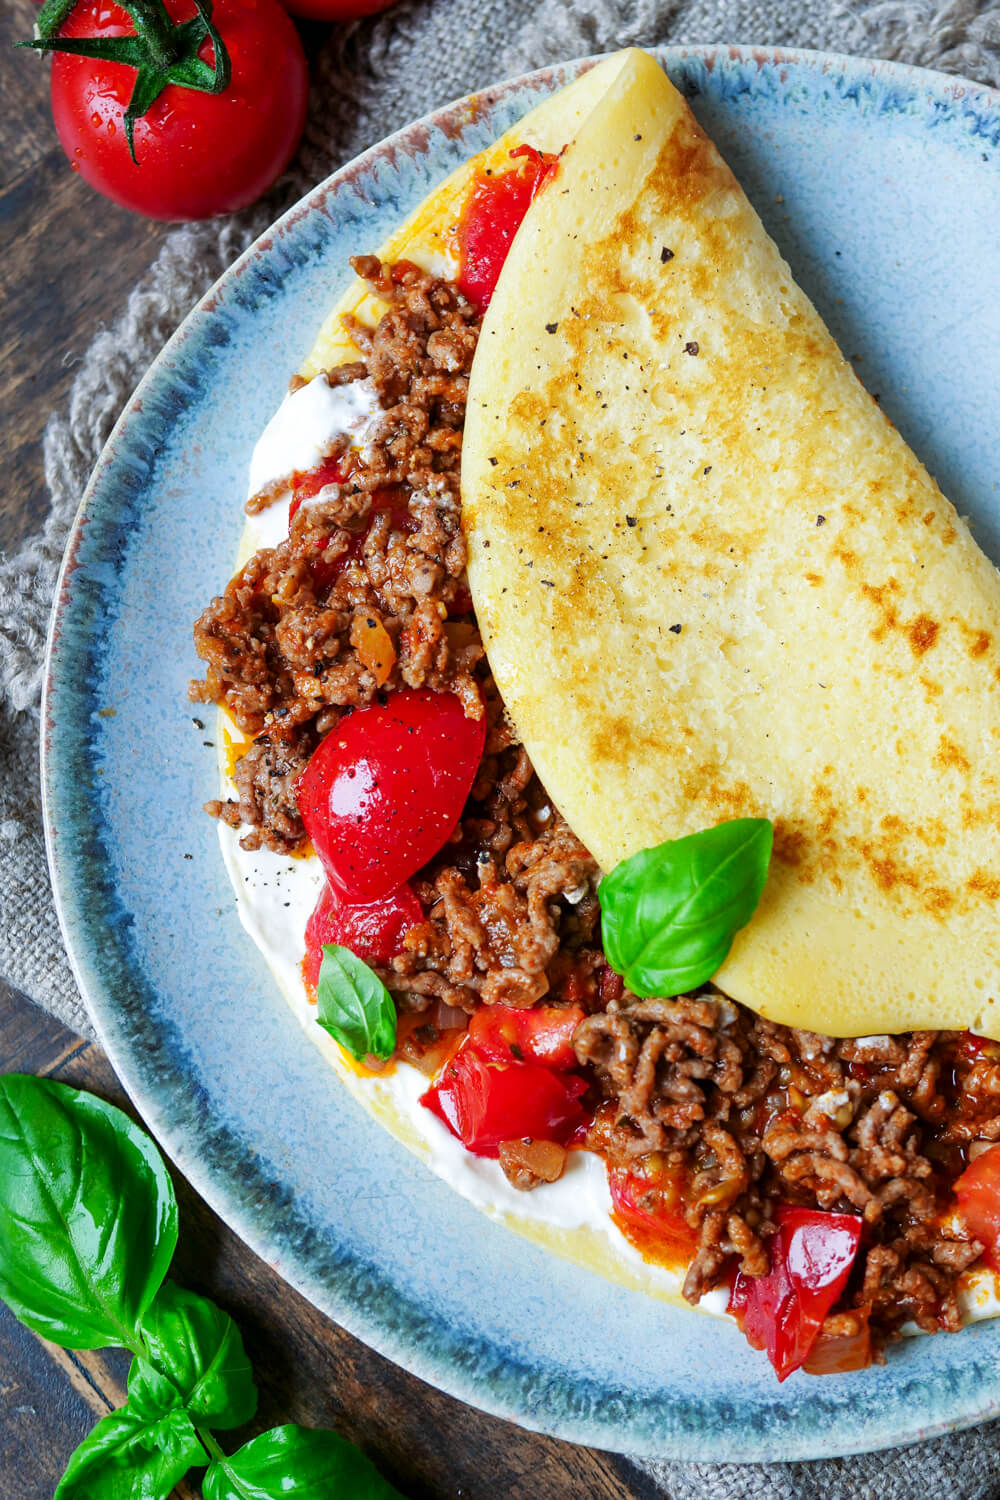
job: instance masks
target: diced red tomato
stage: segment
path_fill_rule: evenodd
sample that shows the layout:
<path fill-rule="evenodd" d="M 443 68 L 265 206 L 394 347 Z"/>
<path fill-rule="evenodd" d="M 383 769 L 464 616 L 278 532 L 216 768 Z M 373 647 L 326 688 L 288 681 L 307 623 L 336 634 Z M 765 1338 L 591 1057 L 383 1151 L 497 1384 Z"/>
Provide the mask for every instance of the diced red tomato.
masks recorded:
<path fill-rule="evenodd" d="M 366 963 L 387 964 L 392 957 L 402 951 L 402 940 L 410 928 L 422 922 L 425 917 L 419 901 L 409 885 L 405 884 L 382 901 L 364 905 L 349 905 L 326 883 L 306 927 L 306 952 L 302 967 L 303 977 L 311 990 L 315 990 L 322 961 L 322 947 L 327 944 L 336 944 L 348 948 Z"/>
<path fill-rule="evenodd" d="M 985 1057 L 995 1060 L 1000 1057 L 1000 1044 L 988 1037 L 969 1032 L 963 1032 L 957 1039 L 955 1046 L 958 1054 L 968 1061 L 975 1062 Z"/>
<path fill-rule="evenodd" d="M 292 497 L 289 509 L 289 521 L 291 521 L 303 503 L 317 495 L 328 484 L 343 483 L 345 476 L 338 458 L 331 458 L 325 460 L 314 469 L 305 472 L 297 471 L 293 474 L 291 483 Z"/>
<path fill-rule="evenodd" d="M 986 1246 L 984 1259 L 996 1269 L 1000 1270 L 1000 1145 L 995 1145 L 977 1157 L 964 1171 L 954 1184 L 954 1191 L 961 1216 L 971 1233 Z"/>
<path fill-rule="evenodd" d="M 421 1103 L 443 1121 L 468 1150 L 475 1155 L 497 1159 L 501 1143 L 516 1139 L 545 1140 L 565 1145 L 586 1116 L 579 1097 L 586 1091 L 586 1081 L 578 1075 L 558 1072 L 535 1063 L 515 1063 L 502 1067 L 488 1061 L 467 1043 L 446 1066 L 440 1078 L 421 1098 Z"/>
<path fill-rule="evenodd" d="M 310 564 L 314 583 L 319 590 L 329 590 L 348 562 L 359 559 L 377 514 L 389 512 L 393 529 L 409 533 L 417 530 L 417 523 L 410 514 L 406 494 L 398 489 L 387 488 L 375 491 L 372 496 L 372 507 L 366 526 L 356 534 L 347 549 L 331 564 L 318 558 Z M 292 498 L 289 508 L 289 524 L 304 503 L 318 494 L 327 484 L 343 482 L 345 477 L 338 459 L 328 459 L 312 471 L 294 473 L 292 480 Z M 316 553 L 321 553 L 329 544 L 329 537 L 323 536 L 316 541 Z"/>
<path fill-rule="evenodd" d="M 599 982 L 599 995 L 602 1007 L 606 1009 L 609 1004 L 620 1000 L 624 992 L 624 979 L 606 964 L 600 969 Z"/>
<path fill-rule="evenodd" d="M 461 267 L 458 284 L 465 296 L 484 313 L 487 308 L 512 241 L 531 203 L 556 170 L 559 156 L 524 145 L 511 150 L 510 157 L 519 159 L 515 167 L 497 175 L 480 178 L 475 184 L 466 207 L 460 231 Z"/>
<path fill-rule="evenodd" d="M 387 703 L 361 709 L 346 718 L 322 740 L 297 783 L 300 817 L 331 883 L 351 905 L 381 901 L 394 892 L 441 848 L 457 823 L 479 767 L 485 740 L 486 720 L 468 718 L 457 696 L 428 689 L 401 689 L 392 693 Z"/>
<path fill-rule="evenodd" d="M 736 1273 L 728 1309 L 735 1315 L 751 1347 L 766 1351 L 780 1382 L 804 1363 L 814 1345 L 825 1318 L 842 1293 L 860 1245 L 862 1221 L 859 1216 L 784 1206 L 777 1211 L 778 1230 L 769 1241 L 770 1271 L 759 1279 Z"/>
<path fill-rule="evenodd" d="M 872 1363 L 873 1354 L 869 1318 L 871 1309 L 866 1307 L 852 1312 L 851 1316 L 855 1324 L 855 1331 L 840 1333 L 828 1333 L 825 1325 L 819 1332 L 813 1345 L 802 1366 L 805 1372 L 814 1375 L 838 1374 L 866 1368 Z"/>
<path fill-rule="evenodd" d="M 652 1175 L 619 1167 L 609 1167 L 608 1178 L 615 1221 L 625 1236 L 647 1259 L 674 1266 L 688 1265 L 697 1250 L 698 1236 L 688 1225 L 683 1212 L 680 1180 L 671 1174 Z"/>
<path fill-rule="evenodd" d="M 501 1063 L 533 1061 L 558 1070 L 576 1067 L 576 1058 L 572 1044 L 573 1034 L 586 1015 L 581 1006 L 539 1006 L 528 1010 L 493 1004 L 480 1007 L 471 1018 L 469 1029 L 470 1038 L 478 1053 L 489 1061 Z"/>

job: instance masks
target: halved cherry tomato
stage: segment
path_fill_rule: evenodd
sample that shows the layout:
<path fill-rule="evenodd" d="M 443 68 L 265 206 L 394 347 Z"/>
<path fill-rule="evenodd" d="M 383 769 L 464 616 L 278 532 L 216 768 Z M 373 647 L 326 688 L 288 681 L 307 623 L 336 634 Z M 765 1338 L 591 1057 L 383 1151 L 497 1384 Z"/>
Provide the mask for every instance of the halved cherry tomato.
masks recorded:
<path fill-rule="evenodd" d="M 511 158 L 524 158 L 514 168 L 494 176 L 480 178 L 475 184 L 466 207 L 460 229 L 461 267 L 458 283 L 462 292 L 481 312 L 486 310 L 513 239 L 534 198 L 556 170 L 558 157 L 523 144 L 510 152 Z"/>
<path fill-rule="evenodd" d="M 766 1351 L 780 1382 L 805 1362 L 816 1340 L 824 1320 L 843 1291 L 860 1245 L 862 1222 L 859 1216 L 784 1206 L 777 1211 L 778 1230 L 769 1241 L 770 1271 L 758 1279 L 736 1273 L 728 1309 L 735 1315 L 751 1347 Z"/>
<path fill-rule="evenodd" d="M 963 1172 L 953 1186 L 960 1213 L 968 1229 L 986 1248 L 983 1258 L 996 1269 L 1000 1269 L 1000 1145 L 995 1145 L 977 1157 Z"/>
<path fill-rule="evenodd" d="M 391 694 L 387 703 L 363 708 L 346 718 L 320 742 L 297 785 L 300 816 L 331 883 L 350 904 L 382 901 L 438 852 L 457 823 L 479 767 L 485 740 L 486 718 L 470 719 L 456 695 L 425 689 L 401 689 Z"/>
<path fill-rule="evenodd" d="M 500 1005 L 480 1006 L 470 1020 L 469 1035 L 478 1053 L 489 1061 L 504 1063 L 534 1061 L 552 1068 L 565 1070 L 576 1066 L 576 1057 L 572 1044 L 573 1034 L 586 1015 L 581 1006 L 539 1006 L 528 1010 Z"/>
<path fill-rule="evenodd" d="M 579 1099 L 588 1086 L 581 1076 L 557 1072 L 535 1063 L 516 1063 L 501 1067 L 487 1061 L 466 1043 L 446 1066 L 441 1076 L 419 1101 L 447 1125 L 454 1135 L 475 1155 L 496 1159 L 502 1142 L 517 1139 L 545 1140 L 564 1145 L 587 1117 Z"/>
<path fill-rule="evenodd" d="M 658 1176 L 619 1167 L 608 1167 L 608 1180 L 613 1206 L 613 1217 L 626 1238 L 648 1259 L 671 1265 L 688 1265 L 697 1250 L 698 1238 L 684 1218 L 679 1180 L 668 1173 Z"/>
<path fill-rule="evenodd" d="M 367 963 L 385 964 L 400 951 L 403 938 L 410 928 L 422 922 L 425 917 L 419 901 L 409 885 L 405 884 L 384 900 L 366 905 L 349 905 L 326 883 L 306 926 L 306 952 L 302 967 L 303 977 L 313 991 L 318 981 L 323 945 L 334 944 L 346 947 Z"/>

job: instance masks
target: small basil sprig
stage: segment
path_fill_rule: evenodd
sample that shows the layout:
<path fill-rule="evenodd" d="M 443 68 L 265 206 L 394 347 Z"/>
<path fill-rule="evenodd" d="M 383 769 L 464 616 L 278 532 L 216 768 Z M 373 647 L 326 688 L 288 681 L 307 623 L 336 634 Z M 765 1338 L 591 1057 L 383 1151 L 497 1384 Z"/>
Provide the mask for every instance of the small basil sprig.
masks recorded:
<path fill-rule="evenodd" d="M 164 1279 L 178 1238 L 177 1206 L 169 1176 L 154 1143 L 120 1111 L 94 1097 L 50 1081 L 14 1074 L 0 1077 L 0 1294 L 25 1325 L 68 1348 L 99 1348 L 117 1344 L 133 1351 L 126 1405 L 102 1419 L 75 1452 L 55 1494 L 55 1500 L 165 1500 L 190 1468 L 210 1463 L 203 1490 L 208 1500 L 302 1496 L 381 1500 L 397 1495 L 361 1453 L 335 1434 L 288 1426 L 254 1439 L 229 1459 L 210 1430 L 241 1426 L 255 1415 L 258 1394 L 238 1329 L 222 1308 Z"/>
<path fill-rule="evenodd" d="M 285 1425 L 260 1435 L 229 1458 L 220 1454 L 207 1472 L 203 1484 L 204 1500 L 284 1500 L 288 1497 L 313 1500 L 328 1497 L 333 1500 L 399 1500 L 398 1492 L 381 1477 L 368 1458 L 357 1448 L 333 1432 Z"/>
<path fill-rule="evenodd" d="M 205 1465 L 208 1457 L 189 1417 L 177 1407 L 152 1420 L 137 1414 L 128 1405 L 103 1417 L 75 1451 L 52 1500 L 165 1500 L 192 1466 Z"/>
<path fill-rule="evenodd" d="M 603 944 L 608 961 L 635 995 L 669 997 L 689 991 L 711 978 L 724 963 L 736 932 L 747 924 L 758 904 L 766 881 L 773 841 L 773 825 L 764 818 L 733 820 L 635 854 L 602 879 L 599 888 Z"/>
<path fill-rule="evenodd" d="M 392 1056 L 396 1042 L 397 1018 L 395 1006 L 389 991 L 369 967 L 345 946 L 327 945 L 322 948 L 322 960 L 317 985 L 318 1023 L 358 1061 L 369 1055 L 385 1060 Z"/>
<path fill-rule="evenodd" d="M 131 1405 L 166 1379 L 189 1415 L 199 1424 L 222 1430 L 238 1427 L 252 1419 L 257 1409 L 257 1392 L 240 1333 L 231 1317 L 212 1302 L 167 1280 L 141 1323 L 141 1331 L 149 1356 L 135 1359 L 127 1381 Z"/>

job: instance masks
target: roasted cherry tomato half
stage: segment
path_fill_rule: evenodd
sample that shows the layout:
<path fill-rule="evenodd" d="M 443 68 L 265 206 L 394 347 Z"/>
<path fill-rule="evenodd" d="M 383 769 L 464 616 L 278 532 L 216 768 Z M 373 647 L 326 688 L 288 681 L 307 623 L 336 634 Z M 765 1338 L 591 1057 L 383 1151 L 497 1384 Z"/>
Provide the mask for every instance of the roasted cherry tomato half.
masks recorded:
<path fill-rule="evenodd" d="M 501 1143 L 515 1139 L 553 1141 L 564 1146 L 587 1117 L 579 1098 L 586 1090 L 586 1081 L 578 1075 L 557 1072 L 535 1063 L 514 1063 L 509 1066 L 493 1065 L 466 1044 L 445 1067 L 441 1076 L 421 1098 L 421 1103 L 442 1120 L 472 1154 L 497 1159 Z"/>
<path fill-rule="evenodd" d="M 523 1009 L 500 1005 L 480 1006 L 472 1017 L 469 1026 L 470 1038 L 477 1052 L 488 1061 L 503 1063 L 533 1061 L 558 1070 L 574 1068 L 577 1060 L 571 1043 L 575 1030 L 585 1017 L 584 1009 L 577 1005 L 565 1007 L 545 1006 Z"/>
<path fill-rule="evenodd" d="M 346 947 L 367 963 L 385 965 L 402 950 L 402 941 L 409 929 L 423 921 L 423 909 L 408 883 L 382 901 L 363 905 L 348 905 L 326 882 L 306 928 L 306 950 L 302 971 L 306 983 L 315 991 L 322 960 L 323 945 L 334 944 Z"/>
<path fill-rule="evenodd" d="M 441 848 L 456 825 L 474 781 L 484 749 L 486 720 L 468 718 L 457 696 L 425 689 L 402 689 L 391 694 L 386 704 L 361 709 L 343 720 L 319 745 L 298 782 L 298 802 L 302 821 L 332 885 L 350 904 L 380 901 L 393 893 Z"/>
<path fill-rule="evenodd" d="M 970 1231 L 985 1247 L 984 1259 L 996 1269 L 1000 1269 L 1000 1145 L 995 1145 L 980 1155 L 968 1166 L 955 1183 L 954 1191 L 962 1218 Z"/>
<path fill-rule="evenodd" d="M 667 1173 L 659 1177 L 619 1167 L 609 1167 L 608 1178 L 614 1217 L 625 1236 L 647 1259 L 672 1265 L 687 1265 L 693 1258 L 698 1246 L 698 1236 L 687 1224 L 683 1211 L 679 1180 Z"/>
<path fill-rule="evenodd" d="M 816 1341 L 826 1317 L 842 1293 L 860 1246 L 862 1222 L 859 1216 L 786 1206 L 777 1209 L 778 1230 L 769 1240 L 770 1271 L 755 1279 L 740 1272 L 736 1275 L 729 1304 L 752 1348 L 766 1350 L 780 1382 L 804 1363 Z"/>
<path fill-rule="evenodd" d="M 511 158 L 520 158 L 508 171 L 477 180 L 466 206 L 460 228 L 461 267 L 458 283 L 463 294 L 481 311 L 485 312 L 514 237 L 534 198 L 556 170 L 558 157 L 523 144 L 510 152 Z"/>

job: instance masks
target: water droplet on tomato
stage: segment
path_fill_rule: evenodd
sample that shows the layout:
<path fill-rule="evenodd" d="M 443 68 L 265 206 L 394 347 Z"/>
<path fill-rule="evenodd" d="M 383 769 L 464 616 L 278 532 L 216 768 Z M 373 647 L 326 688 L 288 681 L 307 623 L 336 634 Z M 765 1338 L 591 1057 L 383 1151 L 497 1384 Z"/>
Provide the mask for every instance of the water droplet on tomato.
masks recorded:
<path fill-rule="evenodd" d="M 96 111 L 94 111 L 91 116 L 91 124 L 96 128 L 100 126 L 101 122 L 101 115 Z"/>
<path fill-rule="evenodd" d="M 116 126 L 114 121 L 109 119 L 107 125 L 108 132 L 110 136 L 114 136 L 116 133 Z"/>

